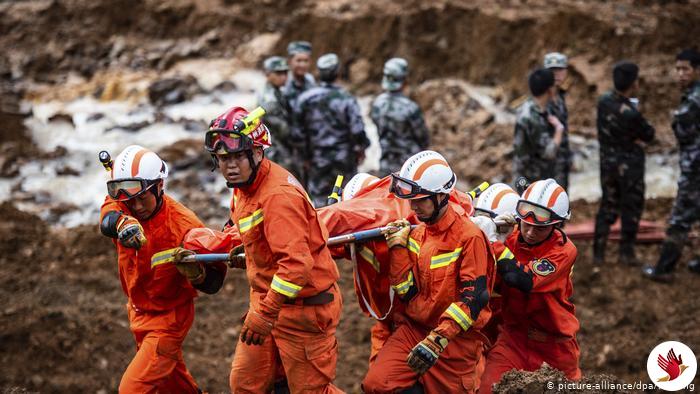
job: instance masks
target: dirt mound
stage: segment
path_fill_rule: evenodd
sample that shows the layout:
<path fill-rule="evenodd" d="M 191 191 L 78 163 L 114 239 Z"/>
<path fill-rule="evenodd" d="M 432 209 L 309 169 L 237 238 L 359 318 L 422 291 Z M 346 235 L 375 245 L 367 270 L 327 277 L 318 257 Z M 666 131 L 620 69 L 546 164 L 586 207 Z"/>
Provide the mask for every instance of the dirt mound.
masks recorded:
<path fill-rule="evenodd" d="M 582 391 L 576 387 L 586 387 L 585 392 L 594 394 L 603 393 L 627 393 L 631 391 L 606 388 L 608 384 L 614 384 L 625 383 L 618 380 L 615 376 L 602 374 L 586 376 L 576 383 L 577 386 L 570 385 L 572 382 L 567 380 L 562 372 L 554 369 L 545 363 L 539 370 L 532 372 L 517 371 L 513 370 L 504 374 L 501 380 L 494 388 L 494 393 L 500 393 L 504 394 L 509 393 L 529 394 L 552 393 L 578 393 Z"/>

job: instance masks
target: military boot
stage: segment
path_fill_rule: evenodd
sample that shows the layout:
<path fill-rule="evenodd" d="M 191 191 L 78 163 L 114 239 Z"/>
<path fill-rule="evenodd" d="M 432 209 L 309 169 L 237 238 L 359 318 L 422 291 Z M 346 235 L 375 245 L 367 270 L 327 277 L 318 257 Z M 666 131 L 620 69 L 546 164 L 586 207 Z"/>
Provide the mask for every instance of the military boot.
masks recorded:
<path fill-rule="evenodd" d="M 647 278 L 655 281 L 668 283 L 672 281 L 672 272 L 681 255 L 680 249 L 676 243 L 666 240 L 662 245 L 659 261 L 656 266 L 646 265 L 642 270 L 642 275 Z"/>
<path fill-rule="evenodd" d="M 603 265 L 605 261 L 606 238 L 598 236 L 594 238 L 593 247 L 593 265 Z"/>
<path fill-rule="evenodd" d="M 618 262 L 630 266 L 637 266 L 641 265 L 640 261 L 637 258 L 635 253 L 634 244 L 632 243 L 621 243 L 619 249 L 619 257 Z"/>

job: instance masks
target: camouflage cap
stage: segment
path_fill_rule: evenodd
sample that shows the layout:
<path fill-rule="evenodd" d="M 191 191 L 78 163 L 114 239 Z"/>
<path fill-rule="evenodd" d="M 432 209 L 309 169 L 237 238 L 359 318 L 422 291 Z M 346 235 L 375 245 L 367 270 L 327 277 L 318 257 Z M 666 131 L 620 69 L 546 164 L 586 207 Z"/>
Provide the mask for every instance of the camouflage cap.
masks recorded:
<path fill-rule="evenodd" d="M 263 68 L 266 73 L 275 72 L 288 71 L 289 69 L 286 59 L 282 57 L 278 56 L 273 56 L 265 59 L 263 63 Z"/>
<path fill-rule="evenodd" d="M 383 71 L 382 88 L 391 91 L 399 90 L 402 86 L 408 72 L 408 64 L 405 59 L 396 57 L 388 60 L 384 65 Z"/>
<path fill-rule="evenodd" d="M 332 70 L 337 68 L 339 64 L 339 60 L 338 56 L 334 53 L 329 53 L 323 55 L 319 57 L 316 64 L 318 69 L 321 71 Z"/>
<path fill-rule="evenodd" d="M 547 53 L 544 57 L 544 68 L 567 68 L 568 64 L 568 60 L 567 56 L 561 53 L 557 52 Z"/>
<path fill-rule="evenodd" d="M 288 57 L 298 53 L 305 53 L 310 54 L 312 51 L 312 44 L 307 41 L 293 41 L 288 44 L 287 49 Z"/>

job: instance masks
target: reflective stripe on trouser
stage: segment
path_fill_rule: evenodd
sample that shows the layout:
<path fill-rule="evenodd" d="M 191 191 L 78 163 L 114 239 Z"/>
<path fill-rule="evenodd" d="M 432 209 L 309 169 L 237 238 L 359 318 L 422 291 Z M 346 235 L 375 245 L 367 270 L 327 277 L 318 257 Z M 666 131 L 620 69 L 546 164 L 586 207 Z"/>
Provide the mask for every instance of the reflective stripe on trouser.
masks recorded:
<path fill-rule="evenodd" d="M 330 393 L 342 392 L 331 383 L 335 379 L 338 347 L 335 333 L 342 307 L 341 297 L 336 284 L 330 291 L 334 294 L 334 301 L 326 305 L 302 306 L 289 304 L 283 306 L 274 329 L 261 346 L 248 345 L 237 340 L 229 381 L 231 391 L 237 393 L 253 393 L 270 392 L 278 369 L 277 362 L 281 361 L 290 391 L 294 393 Z M 260 299 L 260 295 L 252 294 L 251 299 L 251 308 L 256 308 Z"/>
<path fill-rule="evenodd" d="M 575 339 L 559 343 L 538 341 L 528 338 L 527 333 L 516 333 L 502 330 L 494 347 L 490 350 L 486 359 L 486 367 L 481 379 L 480 394 L 487 394 L 492 392 L 492 385 L 498 382 L 504 373 L 513 369 L 532 371 L 538 370 L 543 362 L 547 362 L 551 366 L 562 371 L 569 380 L 577 380 L 581 378 L 581 372 L 579 368 L 579 347 Z"/>
<path fill-rule="evenodd" d="M 407 356 L 414 346 L 428 335 L 428 331 L 408 324 L 401 324 L 386 342 L 375 359 L 363 381 L 362 386 L 365 393 L 394 393 L 413 386 L 417 380 L 421 383 L 426 393 L 473 393 L 479 385 L 479 376 L 483 371 L 484 361 L 482 357 L 483 345 L 481 341 L 469 337 L 459 336 L 450 341 L 445 351 L 441 355 L 437 363 L 419 378 L 409 367 L 406 361 Z"/>
<path fill-rule="evenodd" d="M 135 312 L 133 308 L 128 306 L 129 317 L 131 324 L 131 329 L 137 344 L 137 352 L 122 377 L 119 388 L 119 393 L 148 393 L 165 392 L 198 393 L 197 385 L 184 364 L 182 353 L 182 344 L 192 324 L 194 316 L 194 306 L 191 301 L 170 311 L 156 314 Z"/>

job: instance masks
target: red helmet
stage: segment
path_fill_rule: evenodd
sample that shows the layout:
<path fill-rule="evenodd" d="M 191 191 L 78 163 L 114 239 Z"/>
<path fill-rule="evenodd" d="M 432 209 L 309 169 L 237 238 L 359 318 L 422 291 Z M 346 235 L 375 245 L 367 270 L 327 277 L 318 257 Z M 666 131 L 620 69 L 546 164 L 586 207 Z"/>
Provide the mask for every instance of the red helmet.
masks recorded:
<path fill-rule="evenodd" d="M 268 148 L 272 145 L 271 135 L 268 129 L 262 122 L 259 115 L 255 116 L 259 109 L 253 111 L 253 119 L 249 121 L 249 112 L 241 107 L 232 107 L 218 117 L 211 121 L 205 137 L 205 148 L 212 153 L 233 153 L 252 149 L 253 146 L 260 146 L 264 149 Z"/>

